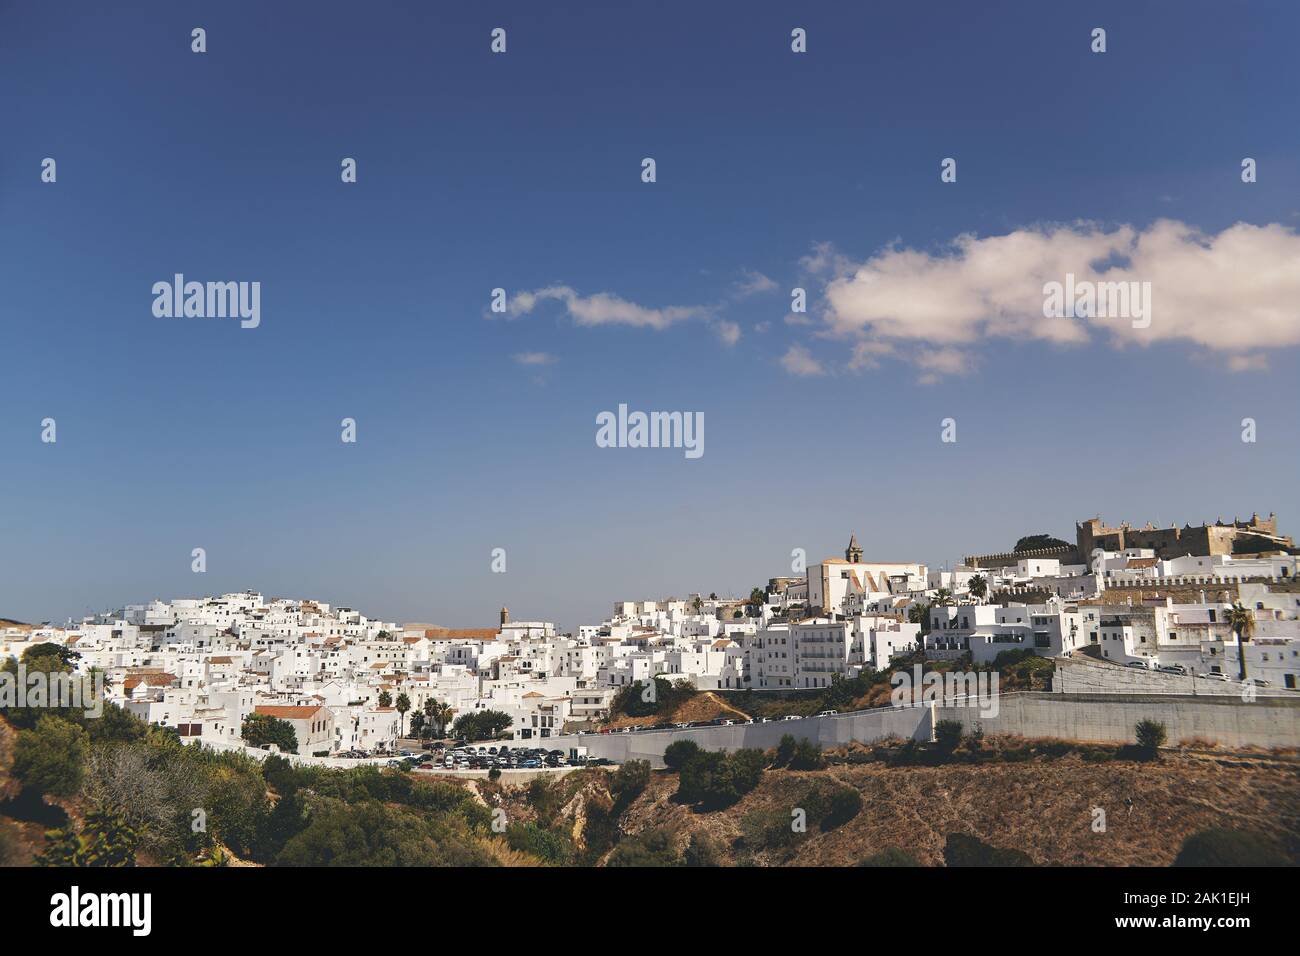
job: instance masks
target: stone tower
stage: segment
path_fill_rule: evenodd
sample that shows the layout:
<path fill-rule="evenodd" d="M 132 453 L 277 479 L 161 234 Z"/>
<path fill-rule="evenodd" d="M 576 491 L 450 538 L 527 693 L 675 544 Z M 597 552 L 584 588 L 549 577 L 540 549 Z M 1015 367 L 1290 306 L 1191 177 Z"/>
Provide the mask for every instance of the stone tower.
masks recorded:
<path fill-rule="evenodd" d="M 504 605 L 500 611 L 500 625 L 503 627 L 509 623 L 509 614 L 508 609 Z"/>
<path fill-rule="evenodd" d="M 850 541 L 845 553 L 845 559 L 851 563 L 861 563 L 863 553 L 856 539 L 856 535 L 851 533 Z"/>

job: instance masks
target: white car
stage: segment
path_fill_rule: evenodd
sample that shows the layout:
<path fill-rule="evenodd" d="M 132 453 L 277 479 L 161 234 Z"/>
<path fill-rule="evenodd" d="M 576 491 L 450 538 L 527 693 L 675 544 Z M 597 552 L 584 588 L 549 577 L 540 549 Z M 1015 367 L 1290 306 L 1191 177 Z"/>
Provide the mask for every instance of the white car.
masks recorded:
<path fill-rule="evenodd" d="M 796 715 L 787 715 L 782 718 L 782 720 L 787 721 L 798 720 L 803 719 Z"/>
<path fill-rule="evenodd" d="M 1223 682 L 1227 682 L 1230 679 L 1224 674 L 1216 672 L 1210 672 L 1202 675 L 1204 678 Z"/>
<path fill-rule="evenodd" d="M 818 713 L 817 716 L 820 717 L 825 717 L 838 715 L 838 710 L 827 710 Z"/>

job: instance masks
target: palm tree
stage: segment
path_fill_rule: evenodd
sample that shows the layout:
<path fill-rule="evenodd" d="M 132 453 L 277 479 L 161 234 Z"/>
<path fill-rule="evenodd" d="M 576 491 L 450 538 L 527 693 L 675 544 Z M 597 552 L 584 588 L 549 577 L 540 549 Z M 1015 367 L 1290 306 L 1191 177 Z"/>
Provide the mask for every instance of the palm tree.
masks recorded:
<path fill-rule="evenodd" d="M 405 692 L 400 692 L 395 703 L 395 707 L 399 713 L 400 721 L 399 736 L 404 737 L 405 723 L 405 713 L 411 709 L 411 700 Z"/>
<path fill-rule="evenodd" d="M 429 729 L 431 735 L 436 719 L 438 704 L 435 698 L 429 697 L 424 701 L 423 708 L 423 715 L 426 721 L 426 725 Z"/>
<path fill-rule="evenodd" d="M 381 708 L 387 708 L 392 706 L 392 696 L 385 690 L 380 693 L 378 697 L 378 703 Z"/>
<path fill-rule="evenodd" d="M 981 575 L 975 575 L 969 581 L 969 592 L 974 597 L 981 600 L 986 597 L 988 590 L 987 579 Z"/>
<path fill-rule="evenodd" d="M 424 711 L 429 720 L 437 727 L 437 736 L 441 738 L 445 736 L 447 722 L 450 721 L 455 711 L 450 705 L 440 702 L 431 697 L 425 701 Z"/>
<path fill-rule="evenodd" d="M 938 588 L 932 604 L 936 606 L 951 606 L 955 604 L 955 599 L 951 590 L 947 588 Z"/>
<path fill-rule="evenodd" d="M 1247 676 L 1246 672 L 1244 643 L 1248 642 L 1255 632 L 1255 621 L 1253 612 L 1238 602 L 1232 606 L 1227 615 L 1227 621 L 1238 640 L 1239 672 L 1239 678 L 1243 683 Z"/>

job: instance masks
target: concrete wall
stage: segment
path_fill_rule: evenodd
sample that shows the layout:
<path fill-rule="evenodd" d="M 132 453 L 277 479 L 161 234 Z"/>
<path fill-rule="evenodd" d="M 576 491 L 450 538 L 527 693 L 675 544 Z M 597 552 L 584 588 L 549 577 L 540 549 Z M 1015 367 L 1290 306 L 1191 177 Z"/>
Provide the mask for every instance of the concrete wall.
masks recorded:
<path fill-rule="evenodd" d="M 642 732 L 629 734 L 592 734 L 569 737 L 550 738 L 538 744 L 554 749 L 566 749 L 571 746 L 586 746 L 590 757 L 603 757 L 619 763 L 634 759 L 648 760 L 654 768 L 664 767 L 662 755 L 669 744 L 682 739 L 694 740 L 703 750 L 733 751 L 746 748 L 769 749 L 776 747 L 784 735 L 789 734 L 798 739 L 808 739 L 824 748 L 841 746 L 851 741 L 870 742 L 891 736 L 910 737 L 924 741 L 932 739 L 931 707 L 900 709 L 884 708 L 850 714 L 748 725 L 722 726 Z"/>
<path fill-rule="evenodd" d="M 1133 742 L 1135 725 L 1145 718 L 1165 723 L 1169 744 L 1174 745 L 1185 739 L 1200 738 L 1227 746 L 1300 747 L 1300 699 L 1260 698 L 1248 704 L 1235 697 L 1177 697 L 1169 695 L 1108 694 L 1072 695 L 1026 693 L 1001 696 L 998 716 L 984 718 L 976 708 L 937 706 L 936 720 L 960 720 L 969 733 L 977 724 L 988 734 L 1017 734 L 1028 737 L 1048 737 L 1097 742 Z"/>
<path fill-rule="evenodd" d="M 1053 691 L 1069 694 L 1168 694 L 1192 696 L 1214 696 L 1241 697 L 1242 685 L 1234 680 L 1226 682 L 1127 667 L 1084 657 L 1055 658 L 1056 670 L 1052 684 Z M 1256 697 L 1271 696 L 1300 700 L 1300 692 L 1274 687 L 1256 687 Z"/>

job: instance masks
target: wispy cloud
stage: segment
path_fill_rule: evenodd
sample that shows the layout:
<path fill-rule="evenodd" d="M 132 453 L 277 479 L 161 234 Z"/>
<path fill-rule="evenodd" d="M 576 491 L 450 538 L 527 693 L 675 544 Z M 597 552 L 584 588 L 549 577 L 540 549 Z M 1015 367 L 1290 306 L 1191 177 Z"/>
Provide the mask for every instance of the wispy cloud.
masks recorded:
<path fill-rule="evenodd" d="M 751 296 L 773 291 L 777 288 L 777 283 L 763 273 L 751 270 L 743 270 L 741 279 L 736 282 L 733 288 L 733 297 L 738 298 L 747 298 Z"/>
<path fill-rule="evenodd" d="M 719 320 L 713 324 L 714 332 L 722 343 L 729 347 L 734 346 L 741 338 L 741 328 L 737 323 L 729 320 Z"/>
<path fill-rule="evenodd" d="M 536 290 L 519 292 L 510 297 L 507 304 L 507 315 L 513 318 L 531 313 L 543 301 L 556 301 L 560 303 L 578 326 L 624 325 L 659 330 L 665 329 L 678 322 L 707 316 L 710 310 L 701 306 L 670 306 L 657 308 L 644 306 L 610 293 L 602 292 L 584 296 L 567 286 L 557 285 Z"/>
<path fill-rule="evenodd" d="M 557 357 L 550 353 L 544 352 L 524 352 L 522 353 L 517 353 L 512 357 L 516 363 L 526 366 L 545 366 L 553 364 L 558 361 Z"/>

